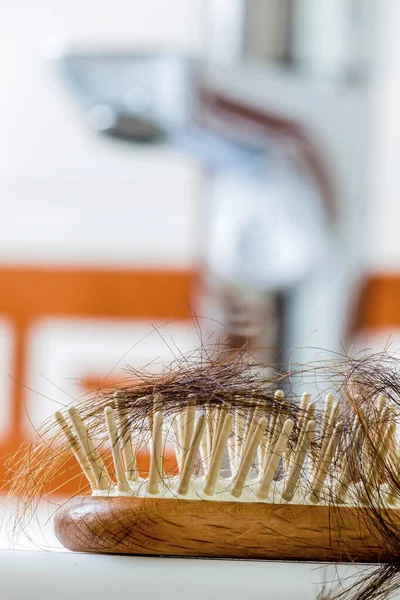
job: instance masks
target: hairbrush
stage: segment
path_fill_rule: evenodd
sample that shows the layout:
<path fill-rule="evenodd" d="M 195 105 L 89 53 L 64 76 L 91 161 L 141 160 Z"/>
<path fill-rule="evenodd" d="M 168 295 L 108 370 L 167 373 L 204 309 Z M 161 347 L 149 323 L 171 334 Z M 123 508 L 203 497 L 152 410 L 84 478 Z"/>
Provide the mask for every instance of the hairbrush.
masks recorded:
<path fill-rule="evenodd" d="M 72 451 L 86 481 L 86 493 L 74 495 L 57 510 L 54 519 L 55 534 L 64 546 L 73 551 L 179 556 L 379 562 L 384 566 L 374 580 L 374 589 L 388 589 L 400 569 L 400 478 L 400 451 L 398 437 L 399 397 L 399 363 L 387 354 L 341 357 L 268 376 L 264 366 L 256 365 L 249 355 L 243 352 L 184 358 L 158 376 L 135 372 L 135 381 L 113 390 L 106 390 L 58 413 L 40 429 L 39 438 L 19 454 L 10 494 L 22 496 L 18 516 L 25 519 L 36 499 L 64 473 L 73 472 L 68 456 Z M 353 590 L 353 598 L 376 597 L 360 594 L 371 588 L 371 578 Z M 294 389 L 310 380 L 315 392 L 298 394 Z"/>

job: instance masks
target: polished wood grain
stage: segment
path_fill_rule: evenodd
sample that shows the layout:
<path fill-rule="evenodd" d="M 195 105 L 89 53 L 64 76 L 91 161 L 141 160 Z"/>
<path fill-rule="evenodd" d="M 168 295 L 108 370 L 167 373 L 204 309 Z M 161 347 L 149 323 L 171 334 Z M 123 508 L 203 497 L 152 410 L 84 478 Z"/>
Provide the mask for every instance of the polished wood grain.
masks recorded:
<path fill-rule="evenodd" d="M 321 561 L 361 561 L 376 562 L 390 560 L 394 550 L 384 545 L 381 535 L 369 525 L 367 509 L 342 507 L 284 505 L 256 503 L 181 500 L 175 499 L 145 499 L 129 497 L 87 497 L 75 497 L 60 508 L 55 517 L 55 531 L 58 538 L 65 547 L 74 551 L 150 555 L 163 555 L 265 559 L 287 559 Z M 391 509 L 391 518 L 400 519 L 400 511 Z"/>

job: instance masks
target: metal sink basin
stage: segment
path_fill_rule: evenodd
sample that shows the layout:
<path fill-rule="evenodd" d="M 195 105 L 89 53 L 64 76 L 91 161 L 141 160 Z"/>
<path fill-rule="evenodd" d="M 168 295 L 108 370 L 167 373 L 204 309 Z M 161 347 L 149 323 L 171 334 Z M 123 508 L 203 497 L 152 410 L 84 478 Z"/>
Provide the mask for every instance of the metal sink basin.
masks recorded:
<path fill-rule="evenodd" d="M 54 61 L 55 66 L 65 85 L 83 111 L 88 123 L 94 130 L 120 138 L 141 142 L 159 141 L 185 127 L 191 119 L 195 98 L 198 67 L 195 61 L 184 56 L 171 54 L 153 54 L 144 52 L 131 54 L 97 54 L 65 53 Z"/>

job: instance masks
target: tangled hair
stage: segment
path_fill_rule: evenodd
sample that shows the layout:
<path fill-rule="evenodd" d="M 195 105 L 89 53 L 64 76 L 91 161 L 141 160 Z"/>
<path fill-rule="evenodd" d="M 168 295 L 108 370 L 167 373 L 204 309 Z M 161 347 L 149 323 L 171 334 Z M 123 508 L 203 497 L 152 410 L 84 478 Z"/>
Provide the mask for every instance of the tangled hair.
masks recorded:
<path fill-rule="evenodd" d="M 151 436 L 151 423 L 157 407 L 154 398 L 162 404 L 164 426 L 172 430 L 173 421 L 195 400 L 197 409 L 208 413 L 221 409 L 231 412 L 236 420 L 245 422 L 258 411 L 267 418 L 266 438 L 273 436 L 277 421 L 289 419 L 294 422 L 288 441 L 286 455 L 275 478 L 279 480 L 284 463 L 298 449 L 307 419 L 311 417 L 316 425 L 316 435 L 309 447 L 308 468 L 302 470 L 298 485 L 305 498 L 316 494 L 310 480 L 310 472 L 318 467 L 333 431 L 329 431 L 323 397 L 328 393 L 333 393 L 337 401 L 337 423 L 335 429 L 335 446 L 325 479 L 324 495 L 315 500 L 329 505 L 333 511 L 340 511 L 341 506 L 360 506 L 360 521 L 363 526 L 377 533 L 383 556 L 389 560 L 363 573 L 354 581 L 319 594 L 319 600 L 359 600 L 382 599 L 400 588 L 400 521 L 396 509 L 400 502 L 400 455 L 399 451 L 400 383 L 400 361 L 387 351 L 376 354 L 363 353 L 356 356 L 329 354 L 318 362 L 305 365 L 293 365 L 287 370 L 278 365 L 259 365 L 247 351 L 223 351 L 219 348 L 203 349 L 181 357 L 157 375 L 131 369 L 127 380 L 118 386 L 118 408 L 135 440 L 137 456 L 145 453 Z M 61 434 L 58 422 L 52 417 L 37 431 L 34 441 L 23 446 L 10 463 L 10 497 L 16 500 L 14 530 L 27 528 L 40 500 L 69 480 L 75 479 L 77 494 L 87 493 L 91 489 L 71 459 L 70 446 Z M 112 471 L 112 461 L 104 418 L 104 409 L 116 403 L 115 388 L 109 388 L 84 398 L 76 405 L 108 469 Z M 299 391 L 308 387 L 313 393 L 312 410 Z M 176 473 L 176 465 L 170 465 L 166 475 Z M 275 394 L 278 388 L 284 391 L 284 398 Z M 346 485 L 342 480 L 346 472 Z"/>

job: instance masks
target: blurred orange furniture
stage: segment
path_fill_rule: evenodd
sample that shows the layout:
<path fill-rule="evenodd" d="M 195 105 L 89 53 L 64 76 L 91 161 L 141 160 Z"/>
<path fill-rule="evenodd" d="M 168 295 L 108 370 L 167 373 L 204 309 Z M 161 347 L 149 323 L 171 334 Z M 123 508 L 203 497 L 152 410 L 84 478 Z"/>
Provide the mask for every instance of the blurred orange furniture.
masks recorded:
<path fill-rule="evenodd" d="M 359 295 L 353 321 L 351 325 L 350 336 L 354 336 L 365 330 L 373 331 L 389 329 L 400 329 L 400 276 L 397 274 L 390 274 L 378 273 L 369 275 L 363 283 Z"/>
<path fill-rule="evenodd" d="M 195 271 L 84 269 L 50 268 L 46 269 L 24 268 L 1 268 L 0 273 L 0 315 L 7 317 L 13 326 L 15 338 L 12 375 L 13 381 L 13 389 L 11 409 L 11 424 L 4 440 L 0 441 L 0 457 L 15 451 L 24 439 L 24 419 L 23 393 L 27 370 L 26 357 L 27 338 L 29 330 L 36 320 L 47 316 L 120 319 L 132 318 L 157 319 L 182 318 L 189 316 L 190 295 L 195 275 Z M 4 479 L 5 467 L 0 459 L 0 481 Z"/>

